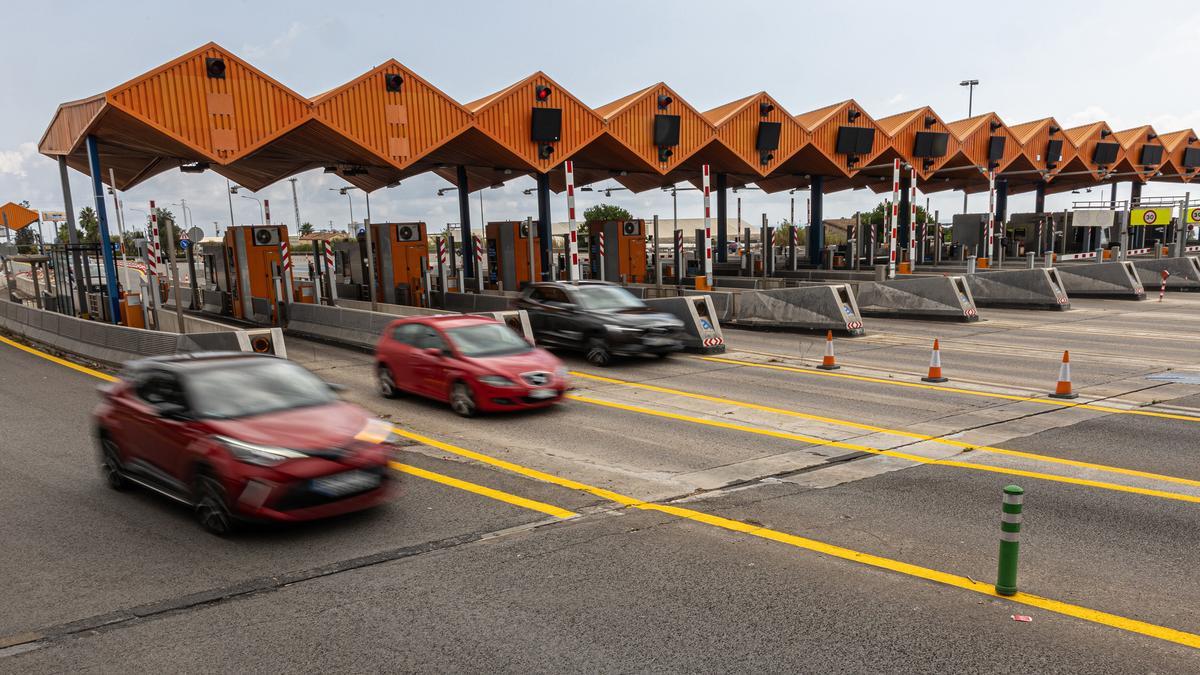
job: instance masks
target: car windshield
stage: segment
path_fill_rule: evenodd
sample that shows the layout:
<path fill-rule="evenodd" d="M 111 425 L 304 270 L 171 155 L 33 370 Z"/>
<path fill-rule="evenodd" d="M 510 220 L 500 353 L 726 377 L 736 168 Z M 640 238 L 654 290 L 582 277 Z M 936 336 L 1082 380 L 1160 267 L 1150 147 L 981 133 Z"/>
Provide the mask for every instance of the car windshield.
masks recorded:
<path fill-rule="evenodd" d="M 627 290 L 613 286 L 581 286 L 575 290 L 579 303 L 583 308 L 591 310 L 617 310 L 642 309 L 647 305 Z"/>
<path fill-rule="evenodd" d="M 523 354 L 533 349 L 524 339 L 503 323 L 487 323 L 450 329 L 446 331 L 449 338 L 459 353 L 467 357 L 481 357 Z"/>
<path fill-rule="evenodd" d="M 221 366 L 188 373 L 184 380 L 186 390 L 196 416 L 204 418 L 236 418 L 326 404 L 337 399 L 327 384 L 304 368 L 282 359 L 264 359 L 258 360 L 237 360 Z"/>

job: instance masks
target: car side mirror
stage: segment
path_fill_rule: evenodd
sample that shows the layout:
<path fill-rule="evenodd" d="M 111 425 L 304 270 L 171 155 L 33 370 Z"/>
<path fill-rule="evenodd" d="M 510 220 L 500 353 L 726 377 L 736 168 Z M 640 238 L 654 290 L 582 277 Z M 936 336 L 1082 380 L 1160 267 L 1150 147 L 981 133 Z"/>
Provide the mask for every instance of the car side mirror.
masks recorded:
<path fill-rule="evenodd" d="M 338 383 L 330 382 L 325 382 L 326 386 L 333 392 L 340 393 L 345 391 L 349 388 L 346 385 Z"/>
<path fill-rule="evenodd" d="M 161 418 L 181 421 L 190 419 L 190 415 L 186 406 L 182 404 L 174 402 L 162 402 L 157 405 L 156 410 Z"/>
<path fill-rule="evenodd" d="M 431 357 L 435 358 L 439 358 L 446 357 L 450 355 L 449 349 L 444 349 L 433 347 L 429 347 L 424 349 L 425 354 Z"/>

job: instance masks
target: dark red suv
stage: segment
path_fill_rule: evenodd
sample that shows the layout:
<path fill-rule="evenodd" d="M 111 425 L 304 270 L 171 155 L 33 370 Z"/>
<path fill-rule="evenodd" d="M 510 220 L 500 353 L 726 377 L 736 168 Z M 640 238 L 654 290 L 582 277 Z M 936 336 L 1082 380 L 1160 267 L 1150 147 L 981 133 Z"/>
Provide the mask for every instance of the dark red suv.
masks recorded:
<path fill-rule="evenodd" d="M 121 491 L 134 483 L 192 506 L 201 525 L 215 534 L 229 533 L 237 520 L 303 521 L 360 510 L 380 504 L 390 495 L 392 480 L 388 464 L 398 438 L 391 432 L 391 425 L 338 398 L 333 387 L 293 362 L 262 354 L 209 353 L 145 359 L 129 363 L 117 382 L 101 387 L 102 399 L 94 414 L 103 471 L 110 486 Z"/>

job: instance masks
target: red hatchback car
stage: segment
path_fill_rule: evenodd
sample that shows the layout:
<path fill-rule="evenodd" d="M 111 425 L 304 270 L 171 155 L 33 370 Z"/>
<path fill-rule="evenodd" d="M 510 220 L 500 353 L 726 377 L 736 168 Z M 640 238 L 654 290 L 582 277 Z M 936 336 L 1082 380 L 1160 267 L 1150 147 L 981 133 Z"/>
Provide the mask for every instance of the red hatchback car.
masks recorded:
<path fill-rule="evenodd" d="M 102 400 L 94 414 L 103 471 L 111 488 L 122 490 L 134 483 L 192 506 L 201 525 L 215 534 L 228 534 L 237 520 L 304 521 L 365 509 L 385 502 L 393 488 L 388 464 L 397 439 L 389 424 L 338 398 L 333 387 L 297 364 L 271 356 L 236 353 L 206 353 L 146 359 L 128 363 L 119 380 L 101 388 Z"/>
<path fill-rule="evenodd" d="M 502 411 L 549 406 L 560 400 L 569 386 L 566 368 L 554 355 L 532 345 L 502 322 L 487 317 L 467 315 L 447 315 L 407 318 L 395 321 L 385 330 L 376 346 L 376 368 L 379 391 L 386 397 L 393 397 L 404 391 L 447 402 L 457 414 L 468 417 L 482 411 Z"/>

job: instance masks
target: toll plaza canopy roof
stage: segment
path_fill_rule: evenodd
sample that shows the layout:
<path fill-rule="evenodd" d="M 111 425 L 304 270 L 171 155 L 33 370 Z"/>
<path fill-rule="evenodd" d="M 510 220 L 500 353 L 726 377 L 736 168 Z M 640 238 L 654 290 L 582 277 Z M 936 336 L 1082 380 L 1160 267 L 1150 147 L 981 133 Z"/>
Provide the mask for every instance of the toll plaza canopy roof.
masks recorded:
<path fill-rule="evenodd" d="M 823 192 L 865 187 L 889 192 L 895 159 L 913 168 L 922 190 L 987 190 L 989 168 L 1018 192 L 1043 184 L 1051 193 L 1112 180 L 1191 182 L 1200 170 L 1200 142 L 1190 129 L 1160 136 L 1148 125 L 1114 133 L 1103 121 L 1064 131 L 1051 117 L 1010 127 L 993 112 L 946 124 L 929 106 L 875 119 L 852 99 L 793 116 L 772 96 L 762 91 L 701 113 L 663 82 L 645 87 L 593 110 L 541 71 L 471 103 L 461 104 L 396 60 L 390 60 L 330 91 L 308 99 L 212 42 L 102 93 L 59 105 L 39 145 L 40 152 L 89 174 L 86 138 L 95 137 L 103 180 L 125 190 L 167 170 L 214 171 L 254 191 L 302 171 L 321 168 L 368 192 L 429 171 L 471 192 L 522 176 L 547 174 L 552 190 L 564 190 L 563 160 L 573 160 L 577 185 L 612 179 L 635 192 L 698 181 L 704 163 L 730 187 L 755 183 L 768 192 L 809 187 L 813 176 L 823 176 Z M 1054 141 L 1062 141 L 1058 158 L 1047 157 Z"/>

